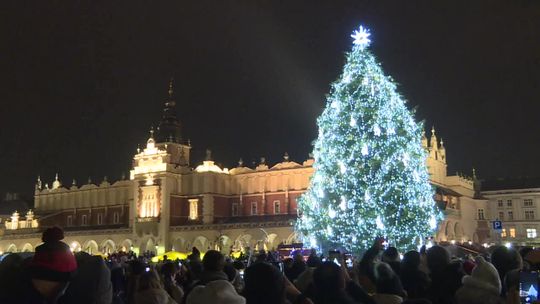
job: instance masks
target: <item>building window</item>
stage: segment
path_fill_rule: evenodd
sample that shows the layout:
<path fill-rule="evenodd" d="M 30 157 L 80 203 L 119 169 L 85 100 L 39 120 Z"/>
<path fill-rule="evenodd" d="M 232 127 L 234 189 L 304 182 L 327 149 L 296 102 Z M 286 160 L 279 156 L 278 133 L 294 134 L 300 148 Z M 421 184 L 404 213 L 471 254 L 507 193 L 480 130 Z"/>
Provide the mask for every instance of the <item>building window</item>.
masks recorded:
<path fill-rule="evenodd" d="M 500 220 L 504 220 L 504 212 L 499 212 L 499 216 L 498 219 Z"/>
<path fill-rule="evenodd" d="M 73 219 L 72 215 L 68 215 L 67 218 L 67 222 L 66 226 L 70 227 L 71 226 L 73 225 Z"/>
<path fill-rule="evenodd" d="M 257 215 L 257 202 L 252 202 L 251 205 L 251 215 Z"/>
<path fill-rule="evenodd" d="M 113 222 L 114 224 L 118 224 L 120 221 L 120 216 L 118 212 L 114 212 L 113 215 Z"/>
<path fill-rule="evenodd" d="M 501 231 L 501 237 L 503 238 L 507 237 L 506 230 L 504 227 Z"/>
<path fill-rule="evenodd" d="M 529 210 L 525 211 L 525 219 L 528 220 L 533 220 L 534 218 L 534 211 L 532 210 Z"/>
<path fill-rule="evenodd" d="M 87 226 L 87 215 L 82 215 L 81 220 L 81 225 L 85 226 L 86 224 Z"/>
<path fill-rule="evenodd" d="M 498 207 L 503 207 L 503 200 L 499 200 L 497 201 Z"/>
<path fill-rule="evenodd" d="M 280 214 L 281 212 L 281 208 L 280 201 L 274 201 L 274 214 Z"/>
<path fill-rule="evenodd" d="M 189 199 L 189 219 L 192 220 L 196 220 L 198 216 L 198 199 Z"/>
<path fill-rule="evenodd" d="M 510 227 L 509 232 L 511 238 L 515 238 L 516 236 L 516 230 L 515 228 L 511 228 Z"/>
<path fill-rule="evenodd" d="M 532 207 L 533 205 L 533 200 L 531 199 L 524 199 L 523 204 L 524 202 L 524 207 Z"/>
<path fill-rule="evenodd" d="M 508 211 L 508 220 L 513 220 L 513 211 Z"/>
<path fill-rule="evenodd" d="M 232 216 L 238 216 L 238 203 L 233 203 L 232 206 Z"/>
<path fill-rule="evenodd" d="M 526 230 L 527 234 L 527 238 L 536 238 L 537 236 L 537 234 L 536 229 L 532 228 L 527 228 Z"/>
<path fill-rule="evenodd" d="M 512 207 L 512 200 L 507 200 L 507 207 Z"/>
<path fill-rule="evenodd" d="M 97 219 L 97 223 L 98 225 L 102 225 L 103 223 L 103 214 L 99 213 L 98 212 Z"/>
<path fill-rule="evenodd" d="M 484 209 L 478 209 L 478 220 L 485 220 L 484 211 Z"/>

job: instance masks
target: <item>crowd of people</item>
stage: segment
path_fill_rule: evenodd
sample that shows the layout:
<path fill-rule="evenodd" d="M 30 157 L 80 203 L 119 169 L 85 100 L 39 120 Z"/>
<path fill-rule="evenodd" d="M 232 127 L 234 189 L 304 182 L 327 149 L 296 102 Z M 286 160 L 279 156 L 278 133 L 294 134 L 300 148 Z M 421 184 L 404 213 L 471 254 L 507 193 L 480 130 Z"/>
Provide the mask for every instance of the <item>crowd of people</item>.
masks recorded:
<path fill-rule="evenodd" d="M 207 251 L 202 259 L 197 249 L 185 260 L 168 260 L 166 256 L 160 263 L 147 263 L 146 259 L 132 254 L 113 255 L 107 259 L 82 252 L 72 253 L 68 245 L 63 242 L 63 230 L 54 226 L 43 233 L 43 245 L 37 246 L 33 256 L 25 257 L 19 254 L 9 254 L 0 263 L 0 303 L 34 303 L 53 304 L 57 303 L 180 304 L 218 303 L 229 304 L 347 304 L 360 303 L 373 304 L 426 303 L 486 304 L 519 303 L 519 271 L 538 267 L 521 258 L 530 249 L 517 250 L 498 245 L 488 254 L 462 258 L 452 257 L 445 248 L 437 245 L 417 251 L 408 251 L 401 256 L 395 247 L 385 248 L 378 239 L 363 255 L 356 264 L 347 263 L 344 256 L 323 258 L 314 251 L 305 259 L 299 252 L 291 258 L 281 259 L 272 253 L 260 252 L 248 261 L 233 260 L 214 250 Z"/>

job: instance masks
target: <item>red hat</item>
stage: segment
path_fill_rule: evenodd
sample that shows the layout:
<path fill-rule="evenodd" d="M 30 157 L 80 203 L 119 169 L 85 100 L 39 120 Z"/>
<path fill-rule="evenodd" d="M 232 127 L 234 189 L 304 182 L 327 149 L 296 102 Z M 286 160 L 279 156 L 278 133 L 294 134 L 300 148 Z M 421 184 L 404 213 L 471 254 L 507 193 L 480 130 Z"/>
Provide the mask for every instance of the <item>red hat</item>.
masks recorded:
<path fill-rule="evenodd" d="M 67 244 L 61 241 L 64 237 L 63 230 L 58 227 L 47 228 L 43 233 L 42 238 L 43 244 L 36 247 L 34 256 L 30 264 L 31 273 L 33 278 L 51 281 L 70 281 L 77 268 L 77 264 L 75 258 Z"/>

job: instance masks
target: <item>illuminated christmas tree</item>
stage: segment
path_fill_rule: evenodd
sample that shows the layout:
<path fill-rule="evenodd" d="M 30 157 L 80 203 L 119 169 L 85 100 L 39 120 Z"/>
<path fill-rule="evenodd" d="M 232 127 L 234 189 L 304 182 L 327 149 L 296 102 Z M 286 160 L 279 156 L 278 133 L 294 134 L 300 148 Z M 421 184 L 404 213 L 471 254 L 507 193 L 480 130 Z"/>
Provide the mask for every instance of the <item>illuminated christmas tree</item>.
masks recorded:
<path fill-rule="evenodd" d="M 421 144 L 423 125 L 415 121 L 413 114 L 406 106 L 405 101 L 399 94 L 391 77 L 384 75 L 383 70 L 369 49 L 369 31 L 362 27 L 351 36 L 354 40 L 352 51 L 348 53 L 342 75 L 332 85 L 325 109 L 317 121 L 319 132 L 314 145 L 315 170 L 308 190 L 299 200 L 300 215 L 295 228 L 311 246 L 320 246 L 324 249 L 342 247 L 352 252 L 358 253 L 368 248 L 376 237 L 384 237 L 392 245 L 403 251 L 414 248 L 432 234 L 442 216 L 435 204 L 425 161 L 427 156 Z"/>

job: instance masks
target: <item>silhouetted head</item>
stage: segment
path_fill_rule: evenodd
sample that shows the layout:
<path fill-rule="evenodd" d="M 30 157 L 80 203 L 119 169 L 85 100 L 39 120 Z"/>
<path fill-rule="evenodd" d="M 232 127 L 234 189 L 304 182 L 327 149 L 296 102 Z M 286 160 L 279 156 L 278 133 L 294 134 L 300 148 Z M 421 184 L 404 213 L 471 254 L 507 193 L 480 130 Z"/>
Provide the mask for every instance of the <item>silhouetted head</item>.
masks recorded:
<path fill-rule="evenodd" d="M 219 252 L 215 250 L 211 250 L 205 253 L 202 263 L 204 271 L 222 271 L 225 264 L 225 259 L 223 255 Z"/>
<path fill-rule="evenodd" d="M 247 303 L 267 304 L 280 304 L 285 302 L 285 284 L 283 275 L 277 268 L 270 264 L 266 263 L 256 263 L 246 269 L 244 275 L 245 286 L 244 293 Z"/>

